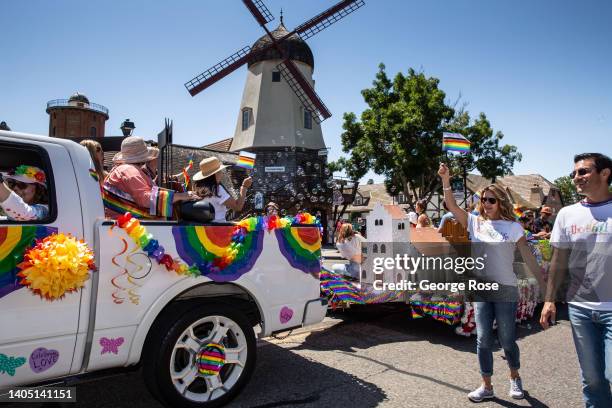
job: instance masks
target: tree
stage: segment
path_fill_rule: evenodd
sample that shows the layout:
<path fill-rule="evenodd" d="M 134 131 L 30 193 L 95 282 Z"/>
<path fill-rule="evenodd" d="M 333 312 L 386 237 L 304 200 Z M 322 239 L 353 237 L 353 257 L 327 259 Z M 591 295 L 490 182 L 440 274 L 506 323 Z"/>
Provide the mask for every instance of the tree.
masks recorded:
<path fill-rule="evenodd" d="M 437 171 L 439 162 L 444 159 L 441 149 L 443 131 L 459 132 L 472 141 L 472 151 L 450 165 L 465 165 L 468 171 L 477 169 L 487 178 L 509 174 L 515 161 L 521 161 L 521 156 L 514 145 L 500 145 L 504 135 L 500 132 L 494 133 L 490 123 L 483 112 L 473 123 L 467 111 L 461 109 L 457 111 L 445 102 L 446 95 L 439 87 L 439 79 L 427 76 L 410 68 L 407 74 L 398 73 L 392 81 L 387 77 L 384 64 L 380 64 L 372 87 L 361 91 L 368 108 L 362 112 L 359 122 L 355 113 L 345 113 L 344 118 L 342 138 L 343 151 L 349 154 L 349 158 L 345 160 L 353 174 L 362 176 L 370 169 L 385 176 L 387 187 L 395 186 L 414 197 L 429 199 L 440 186 Z"/>
<path fill-rule="evenodd" d="M 577 191 L 572 179 L 568 176 L 564 176 L 554 180 L 554 184 L 559 188 L 562 199 L 564 205 L 570 205 L 575 203 L 580 200 L 580 196 Z"/>

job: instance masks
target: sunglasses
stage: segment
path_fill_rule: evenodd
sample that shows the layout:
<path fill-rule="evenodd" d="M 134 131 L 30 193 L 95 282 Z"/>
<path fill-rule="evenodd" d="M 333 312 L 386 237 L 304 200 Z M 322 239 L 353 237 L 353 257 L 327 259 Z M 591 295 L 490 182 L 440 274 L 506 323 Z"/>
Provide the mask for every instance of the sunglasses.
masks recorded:
<path fill-rule="evenodd" d="M 23 190 L 27 188 L 28 184 L 23 182 L 12 179 L 7 180 L 8 187 L 14 190 L 16 188 L 20 190 Z"/>
<path fill-rule="evenodd" d="M 482 197 L 481 200 L 481 202 L 485 203 L 487 202 L 493 205 L 497 203 L 497 199 L 493 197 Z"/>
<path fill-rule="evenodd" d="M 573 171 L 569 174 L 569 176 L 571 179 L 575 178 L 576 175 L 583 176 L 591 173 L 593 169 L 591 168 L 580 168 L 580 169 Z"/>

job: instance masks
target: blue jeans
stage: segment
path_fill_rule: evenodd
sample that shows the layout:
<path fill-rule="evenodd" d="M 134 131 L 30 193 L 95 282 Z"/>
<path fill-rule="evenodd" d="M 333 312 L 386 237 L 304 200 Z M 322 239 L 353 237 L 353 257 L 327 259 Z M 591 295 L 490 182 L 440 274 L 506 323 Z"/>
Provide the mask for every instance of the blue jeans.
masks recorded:
<path fill-rule="evenodd" d="M 483 376 L 492 376 L 493 372 L 493 355 L 492 350 L 494 337 L 493 332 L 493 323 L 495 319 L 498 325 L 497 332 L 498 338 L 503 349 L 510 369 L 520 369 L 520 354 L 518 346 L 516 342 L 516 322 L 517 302 L 474 302 L 477 333 L 477 354 L 480 367 L 480 371 Z"/>
<path fill-rule="evenodd" d="M 588 309 L 569 304 L 569 314 L 575 346 L 580 364 L 585 404 L 586 408 L 612 407 L 612 397 L 610 389 L 610 382 L 612 382 L 612 311 L 598 311 Z"/>

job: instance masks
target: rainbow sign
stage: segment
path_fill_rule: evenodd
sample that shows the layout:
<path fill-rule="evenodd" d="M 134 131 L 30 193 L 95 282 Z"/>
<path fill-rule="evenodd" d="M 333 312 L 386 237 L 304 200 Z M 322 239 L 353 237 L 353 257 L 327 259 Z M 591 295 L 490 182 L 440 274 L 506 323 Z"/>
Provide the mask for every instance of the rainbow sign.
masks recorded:
<path fill-rule="evenodd" d="M 321 255 L 321 235 L 318 226 L 310 226 L 298 227 L 294 226 L 292 227 L 275 229 L 275 231 L 281 252 L 293 267 L 308 273 L 319 273 L 321 269 L 320 261 Z"/>
<path fill-rule="evenodd" d="M 238 246 L 232 239 L 236 226 L 175 226 L 172 230 L 178 254 L 184 262 L 190 265 L 196 265 L 203 275 L 216 282 L 224 282 L 236 280 L 251 269 L 262 252 L 264 231 L 260 223 L 258 228 L 244 235 L 242 242 Z M 229 259 L 227 255 L 235 248 L 235 252 Z"/>
<path fill-rule="evenodd" d="M 443 138 L 442 151 L 454 151 L 464 153 L 469 153 L 471 144 L 469 140 L 460 134 L 456 133 L 443 132 Z"/>
<path fill-rule="evenodd" d="M 248 169 L 250 170 L 254 168 L 255 158 L 256 158 L 256 154 L 245 151 L 241 151 L 239 154 L 238 160 L 236 165 L 243 168 Z"/>
<path fill-rule="evenodd" d="M 25 251 L 34 244 L 37 239 L 41 239 L 58 231 L 56 228 L 40 226 L 5 226 L 0 228 L 0 298 L 22 287 L 19 283 L 20 278 L 16 277 L 19 271 L 18 264 L 22 262 Z"/>

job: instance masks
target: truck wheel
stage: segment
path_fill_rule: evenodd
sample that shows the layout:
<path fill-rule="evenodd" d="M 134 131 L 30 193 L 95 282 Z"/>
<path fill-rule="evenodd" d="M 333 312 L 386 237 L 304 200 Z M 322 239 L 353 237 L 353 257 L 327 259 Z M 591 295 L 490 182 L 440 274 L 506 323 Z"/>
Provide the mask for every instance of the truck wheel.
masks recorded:
<path fill-rule="evenodd" d="M 224 405 L 234 398 L 247 383 L 254 369 L 256 356 L 256 344 L 253 329 L 244 315 L 230 306 L 204 303 L 177 314 L 167 314 L 156 326 L 142 357 L 144 379 L 152 394 L 170 407 L 206 408 Z"/>

